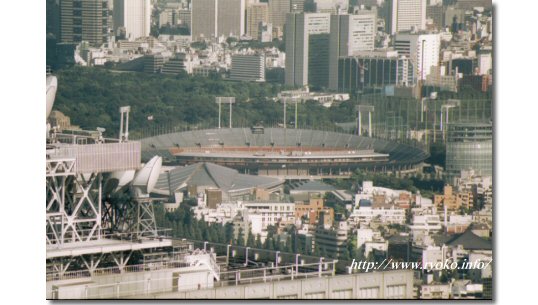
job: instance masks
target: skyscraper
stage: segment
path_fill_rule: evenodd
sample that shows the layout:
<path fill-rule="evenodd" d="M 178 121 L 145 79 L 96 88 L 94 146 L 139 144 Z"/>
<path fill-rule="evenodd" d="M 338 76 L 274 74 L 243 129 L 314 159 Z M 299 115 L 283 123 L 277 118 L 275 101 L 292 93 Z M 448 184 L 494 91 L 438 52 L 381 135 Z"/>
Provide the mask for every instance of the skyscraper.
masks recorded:
<path fill-rule="evenodd" d="M 304 12 L 304 8 L 305 2 L 307 0 L 290 0 L 290 12 L 294 12 L 299 13 Z"/>
<path fill-rule="evenodd" d="M 193 40 L 198 40 L 201 38 L 208 38 L 217 37 L 223 35 L 227 37 L 231 35 L 236 36 L 242 36 L 245 32 L 245 0 L 196 0 L 192 2 L 192 27 L 191 32 Z"/>
<path fill-rule="evenodd" d="M 404 55 L 409 57 L 416 69 L 417 80 L 425 80 L 427 75 L 429 75 L 433 66 L 439 66 L 440 42 L 440 35 L 432 33 L 400 33 L 395 36 L 394 43 L 394 49 L 397 50 L 399 55 Z"/>
<path fill-rule="evenodd" d="M 308 84 L 315 86 L 328 86 L 329 39 L 330 23 L 330 15 L 323 13 L 288 13 L 286 23 L 286 48 L 285 81 L 286 85 L 299 86 L 304 86 Z"/>
<path fill-rule="evenodd" d="M 126 36 L 127 39 L 132 40 L 136 39 L 140 37 L 145 37 L 150 35 L 150 27 L 151 9 L 150 0 L 114 0 L 113 13 L 114 31 L 121 27 L 125 28 Z"/>
<path fill-rule="evenodd" d="M 252 3 L 247 8 L 247 35 L 257 40 L 259 35 L 259 24 L 263 22 L 267 24 L 269 17 L 268 7 L 267 3 Z"/>
<path fill-rule="evenodd" d="M 108 11 L 108 0 L 60 0 L 60 42 L 65 43 L 77 43 L 83 41 L 88 41 L 91 45 L 98 46 L 106 42 L 107 40 L 109 28 Z"/>
<path fill-rule="evenodd" d="M 329 59 L 329 88 L 333 90 L 338 90 L 338 59 L 343 56 L 350 56 L 359 51 L 373 51 L 375 46 L 376 22 L 376 11 L 369 11 L 365 10 L 353 15 L 331 15 Z"/>
<path fill-rule="evenodd" d="M 192 2 L 192 25 L 191 34 L 193 41 L 202 38 L 200 37 L 208 38 L 215 37 L 217 32 L 217 0 L 198 0 Z"/>
<path fill-rule="evenodd" d="M 389 10 L 389 17 L 386 23 L 387 25 L 387 30 L 391 35 L 402 31 L 408 31 L 414 28 L 421 30 L 425 29 L 426 25 L 426 0 L 388 0 Z"/>
<path fill-rule="evenodd" d="M 286 14 L 290 12 L 290 0 L 268 0 L 269 8 L 269 22 L 275 27 L 279 27 L 282 29 L 286 21 Z"/>
<path fill-rule="evenodd" d="M 218 13 L 217 16 L 217 32 L 218 36 L 224 35 L 225 36 L 241 36 L 245 34 L 245 13 L 246 11 L 245 0 L 217 0 Z"/>

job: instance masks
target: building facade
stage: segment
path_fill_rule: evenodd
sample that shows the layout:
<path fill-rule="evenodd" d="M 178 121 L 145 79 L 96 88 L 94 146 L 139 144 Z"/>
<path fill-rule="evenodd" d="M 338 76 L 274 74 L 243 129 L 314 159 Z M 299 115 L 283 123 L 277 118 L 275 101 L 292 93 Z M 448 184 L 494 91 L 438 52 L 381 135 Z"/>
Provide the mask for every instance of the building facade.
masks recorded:
<path fill-rule="evenodd" d="M 360 11 L 356 14 L 350 15 L 331 15 L 330 23 L 329 72 L 329 88 L 336 91 L 338 87 L 338 61 L 340 57 L 346 56 L 350 56 L 360 51 L 373 51 L 375 46 L 376 24 L 376 11 Z"/>
<path fill-rule="evenodd" d="M 260 23 L 267 23 L 269 19 L 269 12 L 267 3 L 252 3 L 247 8 L 247 35 L 253 39 L 258 40 L 259 38 L 259 31 Z"/>
<path fill-rule="evenodd" d="M 387 21 L 387 32 L 393 34 L 405 31 L 409 31 L 415 28 L 418 30 L 423 30 L 426 26 L 426 8 L 427 0 L 390 0 L 386 3 L 389 5 L 389 17 Z"/>
<path fill-rule="evenodd" d="M 231 67 L 230 80 L 245 81 L 250 81 L 261 82 L 265 81 L 265 55 L 249 55 L 237 54 L 232 56 L 232 63 Z"/>
<path fill-rule="evenodd" d="M 286 58 L 285 81 L 286 85 L 295 86 L 304 86 L 310 84 L 316 86 L 328 86 L 329 35 L 330 27 L 330 15 L 325 13 L 291 13 L 287 15 L 286 28 Z"/>
<path fill-rule="evenodd" d="M 192 25 L 191 34 L 194 42 L 201 39 L 211 39 L 222 35 L 226 37 L 230 36 L 242 36 L 245 32 L 245 0 L 197 0 L 192 2 Z"/>
<path fill-rule="evenodd" d="M 431 73 L 431 68 L 439 66 L 440 43 L 440 35 L 435 33 L 407 32 L 409 33 L 401 33 L 396 35 L 394 41 L 394 49 L 398 51 L 398 54 L 408 56 L 411 60 L 416 70 L 416 75 L 418 76 L 418 80 L 425 80 L 427 76 Z"/>
<path fill-rule="evenodd" d="M 413 65 L 409 58 L 404 56 L 399 57 L 397 52 L 367 52 L 353 56 L 345 57 L 341 57 L 338 62 L 338 83 L 336 89 L 340 92 L 354 92 L 362 90 L 366 88 L 381 88 L 392 85 L 405 87 L 414 85 L 416 82 Z"/>
<path fill-rule="evenodd" d="M 274 27 L 278 27 L 282 30 L 286 21 L 286 16 L 290 11 L 291 3 L 290 5 L 290 0 L 268 0 L 269 17 L 269 21 Z"/>
<path fill-rule="evenodd" d="M 140 37 L 145 37 L 150 35 L 151 15 L 151 9 L 150 0 L 114 0 L 113 19 L 115 33 L 121 27 L 125 28 L 126 38 L 130 40 L 134 40 Z"/>
<path fill-rule="evenodd" d="M 107 41 L 110 26 L 109 19 L 108 0 L 60 0 L 60 43 L 78 43 L 83 41 L 87 41 L 93 46 L 99 46 Z"/>
<path fill-rule="evenodd" d="M 446 167 L 447 181 L 452 183 L 457 178 L 461 176 L 461 171 L 473 169 L 475 173 L 484 176 L 492 176 L 492 151 L 493 153 L 492 138 L 493 132 L 491 123 L 472 122 L 470 123 L 449 123 L 447 133 L 446 156 Z"/>

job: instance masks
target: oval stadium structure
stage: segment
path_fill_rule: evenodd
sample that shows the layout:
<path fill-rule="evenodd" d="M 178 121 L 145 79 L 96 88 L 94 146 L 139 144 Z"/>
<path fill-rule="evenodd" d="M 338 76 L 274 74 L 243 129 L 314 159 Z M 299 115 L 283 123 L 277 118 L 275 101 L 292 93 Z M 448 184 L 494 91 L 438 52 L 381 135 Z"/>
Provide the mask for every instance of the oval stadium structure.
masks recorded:
<path fill-rule="evenodd" d="M 252 127 L 254 128 L 231 128 L 196 130 L 165 134 L 142 139 L 142 156 L 145 162 L 155 155 L 161 155 L 166 165 L 187 165 L 199 162 L 209 162 L 236 169 L 243 173 L 284 177 L 288 179 L 303 179 L 341 177 L 349 177 L 354 170 L 359 169 L 378 172 L 414 172 L 429 155 L 422 149 L 401 143 L 343 133 L 316 130 Z"/>

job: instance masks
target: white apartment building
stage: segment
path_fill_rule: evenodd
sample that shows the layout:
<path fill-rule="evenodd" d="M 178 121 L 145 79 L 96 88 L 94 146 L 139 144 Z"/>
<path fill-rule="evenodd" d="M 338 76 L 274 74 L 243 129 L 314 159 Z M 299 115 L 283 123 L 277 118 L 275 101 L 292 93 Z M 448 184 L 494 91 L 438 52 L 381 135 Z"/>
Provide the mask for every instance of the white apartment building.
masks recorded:
<path fill-rule="evenodd" d="M 413 218 L 412 223 L 409 227 L 413 232 L 413 233 L 422 231 L 423 232 L 431 232 L 440 231 L 442 228 L 442 223 L 439 214 L 428 214 L 426 215 L 414 215 Z"/>
<path fill-rule="evenodd" d="M 394 41 L 394 49 L 398 51 L 398 54 L 408 56 L 411 60 L 416 70 L 417 79 L 422 80 L 426 80 L 426 78 L 431 72 L 431 68 L 439 66 L 440 44 L 440 34 L 435 33 L 406 32 L 408 33 L 400 33 L 395 36 Z"/>
<path fill-rule="evenodd" d="M 361 207 L 353 210 L 353 211 L 349 217 L 349 221 L 350 220 L 357 224 L 369 224 L 373 219 L 378 218 L 381 222 L 389 224 L 405 224 L 405 210 L 400 208 L 395 208 L 383 209 L 385 208 L 378 209 L 374 209 L 370 207 Z"/>
<path fill-rule="evenodd" d="M 203 218 L 205 222 L 210 223 L 219 223 L 226 224 L 224 223 L 232 222 L 234 217 L 239 213 L 245 215 L 247 210 L 243 207 L 235 203 L 222 203 L 218 205 L 216 209 L 204 208 L 197 207 L 192 209 L 196 219 L 200 220 Z"/>
<path fill-rule="evenodd" d="M 242 202 L 240 205 L 248 210 L 249 219 L 251 220 L 253 233 L 255 229 L 259 234 L 260 228 L 263 232 L 270 225 L 274 226 L 281 222 L 289 222 L 293 223 L 295 220 L 295 204 L 290 202 Z"/>
<path fill-rule="evenodd" d="M 121 27 L 125 28 L 126 38 L 129 40 L 134 40 L 141 37 L 146 37 L 150 35 L 151 15 L 151 8 L 150 0 L 114 0 L 113 18 L 115 31 Z"/>

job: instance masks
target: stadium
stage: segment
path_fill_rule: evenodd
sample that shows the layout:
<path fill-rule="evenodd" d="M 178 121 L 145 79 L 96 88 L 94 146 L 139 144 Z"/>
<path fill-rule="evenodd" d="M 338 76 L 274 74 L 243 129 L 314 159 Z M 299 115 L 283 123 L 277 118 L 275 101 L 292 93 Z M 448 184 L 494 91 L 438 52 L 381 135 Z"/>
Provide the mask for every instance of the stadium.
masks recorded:
<path fill-rule="evenodd" d="M 305 129 L 267 128 L 257 126 L 250 128 L 232 128 L 193 130 L 159 135 L 142 139 L 142 157 L 145 162 L 155 155 L 163 156 L 163 162 L 168 165 L 188 165 L 200 162 L 209 162 L 235 169 L 242 173 L 269 176 L 277 176 L 289 179 L 306 179 L 348 177 L 357 169 L 376 172 L 393 172 L 406 173 L 415 171 L 428 156 L 427 152 L 417 147 L 386 140 L 330 131 L 321 131 Z"/>

